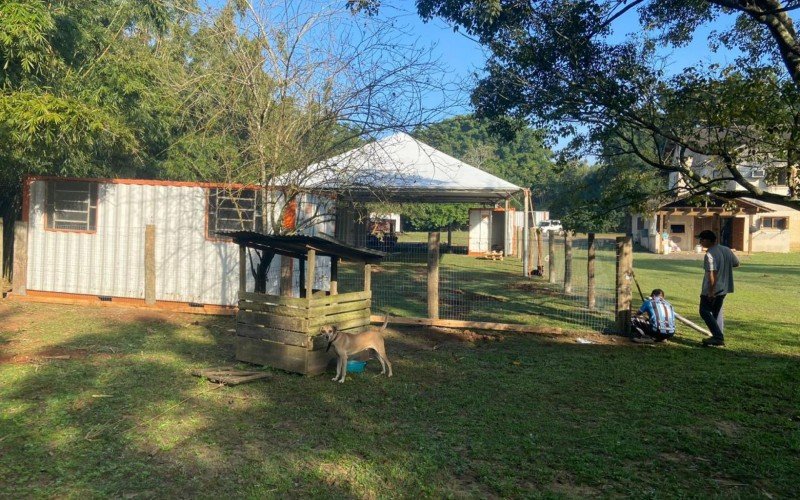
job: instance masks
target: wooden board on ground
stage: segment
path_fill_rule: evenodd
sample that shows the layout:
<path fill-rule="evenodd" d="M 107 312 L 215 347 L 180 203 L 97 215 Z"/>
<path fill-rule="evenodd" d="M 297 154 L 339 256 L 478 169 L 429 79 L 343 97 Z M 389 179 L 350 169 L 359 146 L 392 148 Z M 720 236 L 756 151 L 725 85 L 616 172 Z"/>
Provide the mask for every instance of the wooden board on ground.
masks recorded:
<path fill-rule="evenodd" d="M 219 367 L 192 371 L 192 375 L 200 377 L 206 378 L 210 381 L 227 385 L 236 385 L 270 377 L 270 374 L 264 372 L 239 370 L 229 367 Z"/>
<path fill-rule="evenodd" d="M 564 333 L 563 329 L 558 327 L 510 324 L 490 322 L 467 321 L 438 319 L 421 318 L 389 317 L 389 324 L 402 325 L 418 325 L 433 326 L 453 328 L 470 328 L 482 330 L 511 331 L 509 332 L 552 334 L 559 334 Z M 372 323 L 382 323 L 384 320 L 384 316 L 372 315 L 370 319 Z"/>

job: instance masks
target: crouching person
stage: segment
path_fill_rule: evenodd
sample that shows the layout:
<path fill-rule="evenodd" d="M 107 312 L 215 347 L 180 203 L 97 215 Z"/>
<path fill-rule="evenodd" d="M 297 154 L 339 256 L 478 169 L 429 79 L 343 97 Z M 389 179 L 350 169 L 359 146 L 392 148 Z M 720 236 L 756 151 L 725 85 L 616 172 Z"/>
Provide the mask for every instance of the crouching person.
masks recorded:
<path fill-rule="evenodd" d="M 650 298 L 646 299 L 637 313 L 632 319 L 632 327 L 634 334 L 633 341 L 639 343 L 646 343 L 661 342 L 670 338 L 675 334 L 675 315 L 673 307 L 665 298 L 663 290 L 657 289 L 652 291 Z"/>

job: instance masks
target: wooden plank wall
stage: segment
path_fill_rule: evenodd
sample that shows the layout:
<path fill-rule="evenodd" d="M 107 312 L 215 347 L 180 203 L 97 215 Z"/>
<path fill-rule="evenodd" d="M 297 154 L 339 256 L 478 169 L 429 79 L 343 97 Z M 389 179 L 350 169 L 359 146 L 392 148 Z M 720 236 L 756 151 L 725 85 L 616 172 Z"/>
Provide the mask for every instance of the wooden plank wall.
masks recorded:
<path fill-rule="evenodd" d="M 323 373 L 334 356 L 334 352 L 326 352 L 327 342 L 318 333 L 323 325 L 334 325 L 342 331 L 358 332 L 370 324 L 371 292 L 366 291 L 310 298 L 297 298 L 245 292 L 240 294 L 239 309 L 237 320 L 236 356 L 239 360 L 310 375 Z"/>

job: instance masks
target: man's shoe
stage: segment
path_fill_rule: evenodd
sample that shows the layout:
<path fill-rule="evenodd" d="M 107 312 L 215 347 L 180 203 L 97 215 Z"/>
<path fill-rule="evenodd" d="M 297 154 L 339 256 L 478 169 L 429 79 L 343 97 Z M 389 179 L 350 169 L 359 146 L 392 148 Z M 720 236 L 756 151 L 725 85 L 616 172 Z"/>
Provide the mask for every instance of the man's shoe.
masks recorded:
<path fill-rule="evenodd" d="M 645 344 L 652 344 L 655 342 L 654 339 L 648 336 L 639 336 L 641 337 L 636 337 L 632 338 L 632 341 L 636 343 Z"/>
<path fill-rule="evenodd" d="M 703 339 L 702 344 L 707 347 L 712 346 L 718 347 L 722 347 L 726 345 L 725 344 L 724 340 L 714 337 L 708 337 L 710 338 Z"/>

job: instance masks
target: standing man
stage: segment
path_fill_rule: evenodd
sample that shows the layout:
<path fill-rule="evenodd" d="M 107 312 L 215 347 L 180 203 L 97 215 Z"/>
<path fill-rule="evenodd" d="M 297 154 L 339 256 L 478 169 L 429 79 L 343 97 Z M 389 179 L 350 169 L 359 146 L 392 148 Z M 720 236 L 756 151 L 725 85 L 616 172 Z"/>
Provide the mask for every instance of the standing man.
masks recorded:
<path fill-rule="evenodd" d="M 702 247 L 706 249 L 704 264 L 705 271 L 700 302 L 699 312 L 713 336 L 703 340 L 703 346 L 725 346 L 721 312 L 726 294 L 734 292 L 733 268 L 739 266 L 739 261 L 735 254 L 727 247 L 717 244 L 717 238 L 715 232 L 708 230 L 704 230 L 697 237 Z"/>

